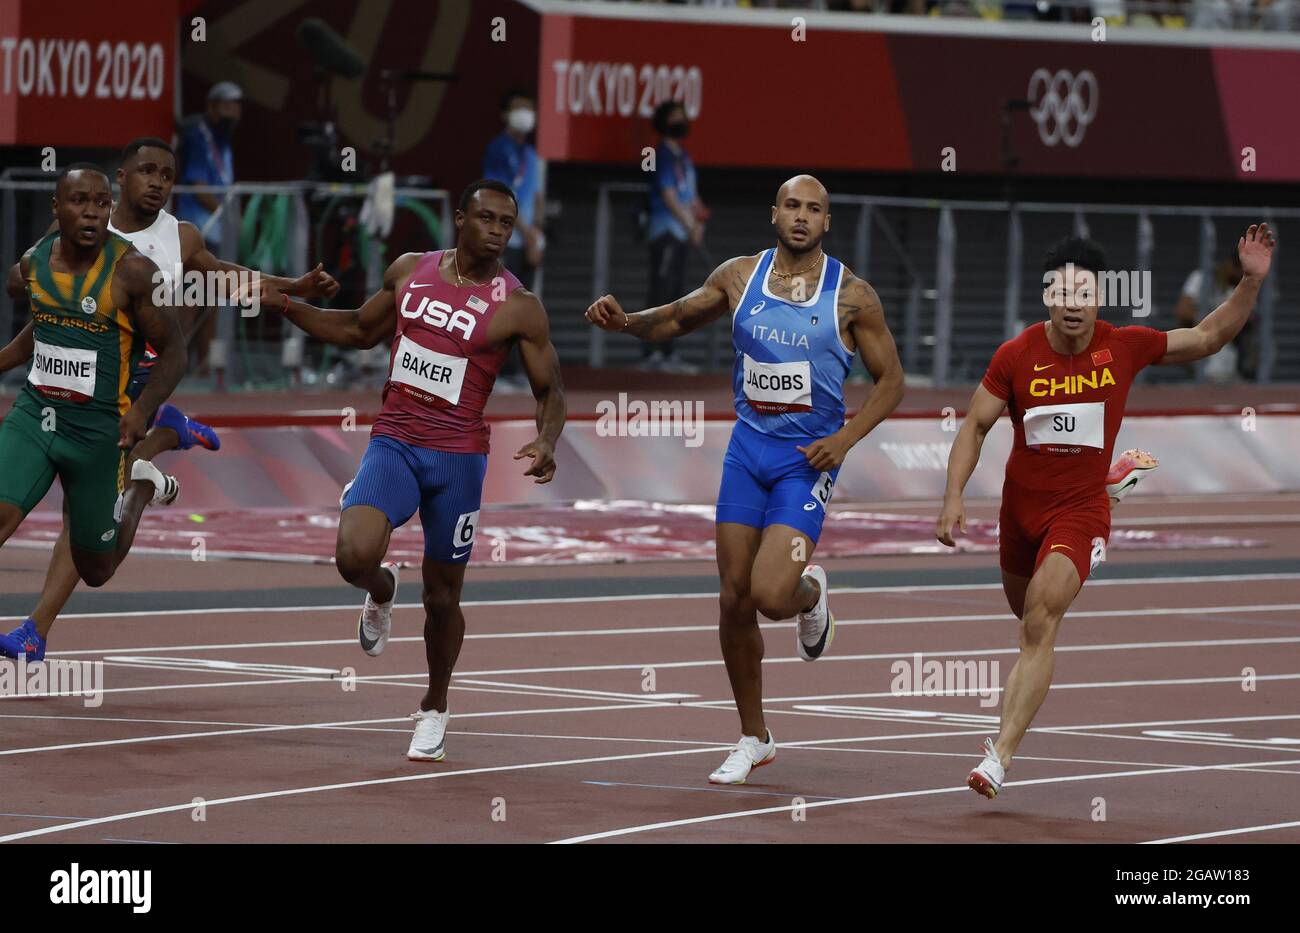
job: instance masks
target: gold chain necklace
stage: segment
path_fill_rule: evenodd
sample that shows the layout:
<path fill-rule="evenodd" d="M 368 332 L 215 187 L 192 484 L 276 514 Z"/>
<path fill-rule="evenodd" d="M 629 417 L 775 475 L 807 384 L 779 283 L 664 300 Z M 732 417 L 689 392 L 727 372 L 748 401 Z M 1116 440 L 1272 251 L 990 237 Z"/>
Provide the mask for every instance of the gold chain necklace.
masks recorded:
<path fill-rule="evenodd" d="M 458 262 L 458 250 L 452 249 L 453 257 L 454 267 L 457 278 L 457 285 L 462 286 L 467 282 L 472 286 L 479 286 L 487 284 L 493 280 L 490 277 L 487 282 L 474 282 L 473 280 L 463 276 L 460 272 Z M 497 262 L 499 265 L 500 261 L 498 258 Z"/>
<path fill-rule="evenodd" d="M 825 255 L 819 251 L 817 259 L 810 265 L 804 269 L 790 272 L 780 272 L 776 270 L 774 260 L 769 273 L 784 279 L 787 285 L 790 278 L 810 271 L 820 264 Z"/>

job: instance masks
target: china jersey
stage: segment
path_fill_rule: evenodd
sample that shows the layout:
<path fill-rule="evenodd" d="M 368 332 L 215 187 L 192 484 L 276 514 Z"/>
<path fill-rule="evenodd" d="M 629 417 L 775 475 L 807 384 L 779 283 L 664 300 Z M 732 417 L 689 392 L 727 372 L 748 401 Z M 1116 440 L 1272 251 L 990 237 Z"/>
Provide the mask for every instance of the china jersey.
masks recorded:
<path fill-rule="evenodd" d="M 981 383 L 994 396 L 1006 401 L 1014 430 L 1014 442 L 1006 467 L 1006 481 L 1022 488 L 1059 491 L 1102 491 L 1130 388 L 1139 371 L 1163 357 L 1167 349 L 1167 333 L 1139 326 L 1120 327 L 1098 320 L 1089 347 L 1072 357 L 1057 353 L 1047 340 L 1045 321 L 1031 326 L 997 350 Z"/>

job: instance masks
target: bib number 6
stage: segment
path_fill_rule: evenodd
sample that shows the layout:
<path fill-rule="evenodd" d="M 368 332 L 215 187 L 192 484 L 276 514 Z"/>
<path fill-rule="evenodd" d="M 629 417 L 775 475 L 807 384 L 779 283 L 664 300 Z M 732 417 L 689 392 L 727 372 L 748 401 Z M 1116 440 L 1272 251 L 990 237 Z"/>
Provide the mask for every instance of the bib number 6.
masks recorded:
<path fill-rule="evenodd" d="M 454 548 L 460 549 L 470 547 L 473 543 L 479 515 L 479 510 L 474 512 L 462 514 L 459 518 L 455 526 L 452 543 Z"/>

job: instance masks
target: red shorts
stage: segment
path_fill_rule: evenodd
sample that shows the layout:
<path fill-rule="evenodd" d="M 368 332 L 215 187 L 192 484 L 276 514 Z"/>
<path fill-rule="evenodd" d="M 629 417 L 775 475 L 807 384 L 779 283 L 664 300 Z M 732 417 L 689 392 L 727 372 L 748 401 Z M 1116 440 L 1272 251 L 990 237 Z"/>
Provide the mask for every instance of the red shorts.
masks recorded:
<path fill-rule="evenodd" d="M 1075 564 L 1081 585 L 1093 569 L 1104 560 L 1111 524 L 1109 500 L 1103 487 L 1094 495 L 1062 495 L 1053 491 L 1027 489 L 1008 483 L 1004 485 L 999 527 L 1000 566 L 1004 572 L 1030 578 L 1049 554 L 1059 550 Z"/>

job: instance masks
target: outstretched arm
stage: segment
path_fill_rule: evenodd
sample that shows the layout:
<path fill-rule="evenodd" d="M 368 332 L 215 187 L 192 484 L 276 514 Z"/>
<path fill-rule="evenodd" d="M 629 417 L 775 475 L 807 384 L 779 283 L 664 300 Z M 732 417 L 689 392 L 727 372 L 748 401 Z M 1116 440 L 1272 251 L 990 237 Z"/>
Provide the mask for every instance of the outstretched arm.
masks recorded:
<path fill-rule="evenodd" d="M 516 303 L 519 326 L 517 333 L 522 365 L 537 403 L 536 420 L 538 435 L 536 440 L 522 447 L 514 456 L 515 461 L 529 456 L 534 461 L 524 475 L 536 477 L 535 484 L 549 483 L 555 474 L 554 450 L 565 423 L 566 409 L 558 354 L 550 339 L 548 318 L 539 300 L 530 292 L 520 289 L 511 294 L 510 301 Z"/>
<path fill-rule="evenodd" d="M 840 466 L 849 450 L 889 415 L 901 401 L 904 389 L 904 374 L 893 337 L 887 326 L 879 297 L 872 287 L 846 270 L 847 278 L 840 290 L 837 314 L 841 335 L 849 333 L 875 383 L 866 400 L 854 417 L 834 434 L 799 449 L 815 469 L 830 470 Z"/>
<path fill-rule="evenodd" d="M 1276 240 L 1266 223 L 1250 226 L 1238 242 L 1238 253 L 1241 260 L 1243 276 L 1228 299 L 1195 326 L 1169 331 L 1166 354 L 1157 362 L 1161 364 L 1176 364 L 1196 361 L 1215 354 L 1239 334 L 1252 313 L 1263 281 L 1269 270 Z"/>
<path fill-rule="evenodd" d="M 625 312 L 611 294 L 598 298 L 586 311 L 587 320 L 607 331 L 627 333 L 649 342 L 661 342 L 674 339 L 691 332 L 720 317 L 731 309 L 727 291 L 729 283 L 742 290 L 749 270 L 741 268 L 746 257 L 736 257 L 725 262 L 712 273 L 701 287 L 672 303 L 631 314 Z"/>
<path fill-rule="evenodd" d="M 206 273 L 212 272 L 233 273 L 253 273 L 254 271 L 235 263 L 219 259 L 209 251 L 198 228 L 190 222 L 180 222 L 179 229 L 184 269 Z M 323 265 L 318 263 L 316 267 L 296 279 L 259 272 L 261 279 L 270 283 L 281 293 L 306 298 L 332 298 L 339 290 L 339 282 L 323 270 Z"/>
<path fill-rule="evenodd" d="M 367 349 L 392 338 L 396 327 L 396 292 L 411 273 L 420 257 L 419 253 L 407 253 L 395 260 L 386 270 L 381 290 L 372 295 L 358 310 L 322 310 L 297 300 L 284 301 L 285 294 L 271 282 L 262 279 L 261 301 L 266 307 L 281 308 L 292 323 L 311 336 L 333 345 Z"/>
<path fill-rule="evenodd" d="M 950 547 L 956 546 L 952 536 L 953 525 L 959 525 L 964 534 L 967 530 L 963 499 L 964 489 L 977 465 L 985 438 L 1007 406 L 1007 402 L 997 397 L 982 384 L 974 392 L 968 411 L 950 451 L 947 474 L 947 482 L 942 509 L 936 525 L 936 539 Z"/>

